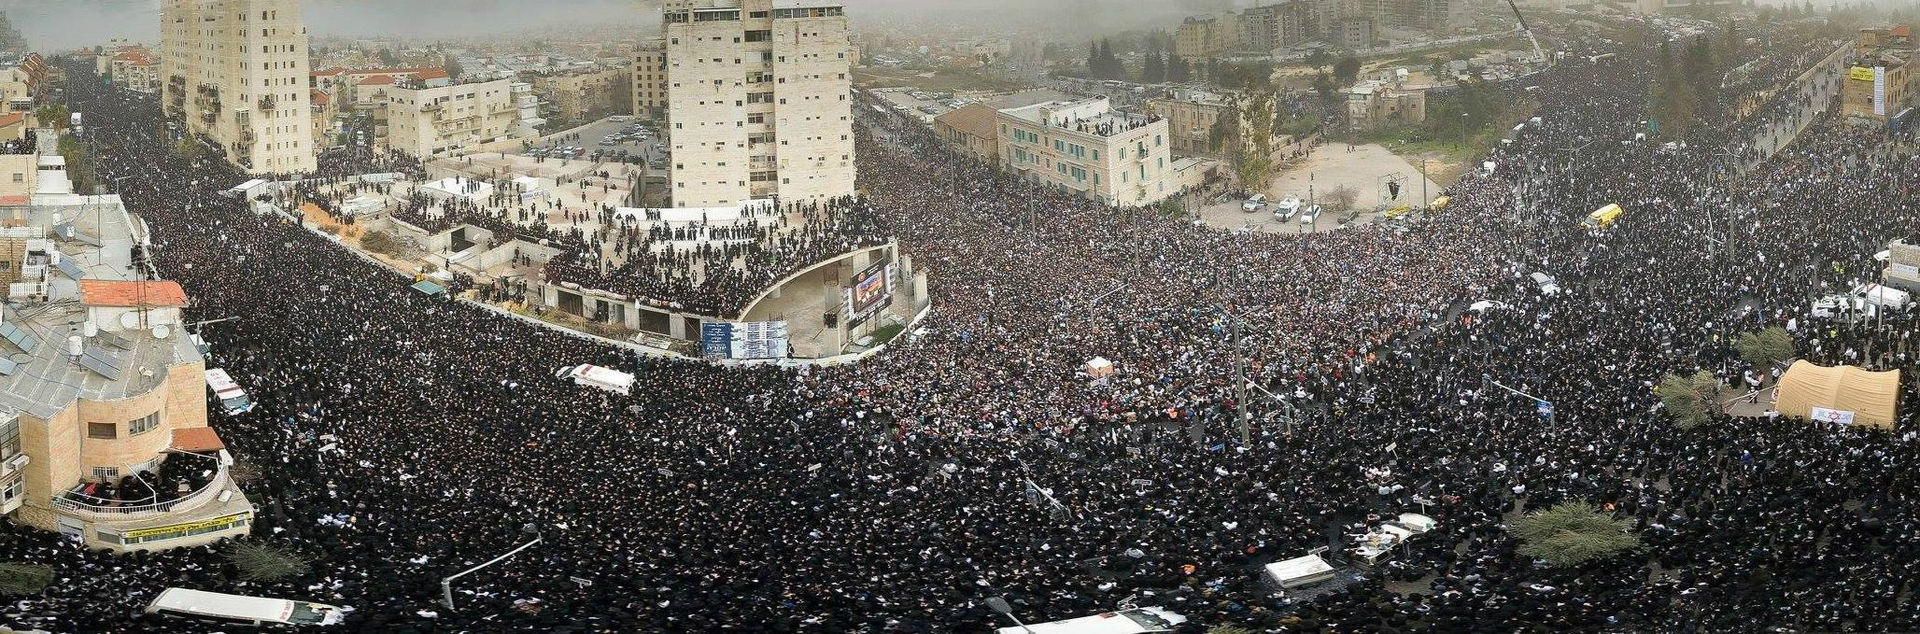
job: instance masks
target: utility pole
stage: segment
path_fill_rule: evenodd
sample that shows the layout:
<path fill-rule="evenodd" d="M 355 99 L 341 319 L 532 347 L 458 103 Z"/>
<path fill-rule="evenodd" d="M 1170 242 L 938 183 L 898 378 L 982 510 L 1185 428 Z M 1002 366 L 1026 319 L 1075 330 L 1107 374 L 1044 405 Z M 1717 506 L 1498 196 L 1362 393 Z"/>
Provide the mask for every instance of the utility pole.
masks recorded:
<path fill-rule="evenodd" d="M 481 564 L 474 566 L 456 574 L 442 579 L 441 584 L 443 594 L 441 603 L 450 611 L 454 609 L 453 599 L 451 591 L 451 584 L 454 580 L 509 558 L 531 547 L 540 543 L 543 539 L 535 528 L 531 532 L 535 533 L 535 539 L 507 553 Z M 533 525 L 528 525 L 530 529 Z"/>
<path fill-rule="evenodd" d="M 1483 374 L 1483 382 L 1500 388 L 1514 394 L 1531 399 L 1542 406 L 1550 427 L 1554 422 L 1557 409 L 1552 401 L 1540 398 L 1505 385 L 1491 379 L 1490 375 Z"/>
<path fill-rule="evenodd" d="M 1250 441 L 1250 411 L 1248 407 L 1246 389 L 1247 381 L 1244 370 L 1244 366 L 1241 355 L 1241 337 L 1238 317 L 1230 314 L 1233 342 L 1233 358 L 1236 381 L 1236 405 L 1240 417 L 1239 430 L 1242 447 L 1249 445 Z"/>
<path fill-rule="evenodd" d="M 1428 182 L 1426 168 L 1427 159 L 1423 157 L 1420 163 L 1420 173 L 1422 177 L 1421 183 L 1422 185 L 1422 199 L 1423 205 L 1431 205 L 1431 199 L 1428 194 Z"/>

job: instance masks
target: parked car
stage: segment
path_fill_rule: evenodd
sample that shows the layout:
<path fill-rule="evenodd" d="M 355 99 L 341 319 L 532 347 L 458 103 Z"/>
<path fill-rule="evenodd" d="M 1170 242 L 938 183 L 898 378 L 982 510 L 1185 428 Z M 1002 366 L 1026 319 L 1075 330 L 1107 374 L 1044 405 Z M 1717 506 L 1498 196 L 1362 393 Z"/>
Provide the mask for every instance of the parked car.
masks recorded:
<path fill-rule="evenodd" d="M 1264 194 L 1256 194 L 1244 201 L 1242 206 L 1243 212 L 1256 212 L 1265 208 L 1268 200 Z"/>
<path fill-rule="evenodd" d="M 1529 277 L 1543 295 L 1553 296 L 1559 293 L 1561 289 L 1556 280 L 1551 276 L 1543 272 L 1534 272 Z"/>
<path fill-rule="evenodd" d="M 1308 206 L 1300 213 L 1299 218 L 1302 225 L 1314 225 L 1317 221 L 1317 217 L 1322 213 L 1322 207 L 1316 204 Z"/>

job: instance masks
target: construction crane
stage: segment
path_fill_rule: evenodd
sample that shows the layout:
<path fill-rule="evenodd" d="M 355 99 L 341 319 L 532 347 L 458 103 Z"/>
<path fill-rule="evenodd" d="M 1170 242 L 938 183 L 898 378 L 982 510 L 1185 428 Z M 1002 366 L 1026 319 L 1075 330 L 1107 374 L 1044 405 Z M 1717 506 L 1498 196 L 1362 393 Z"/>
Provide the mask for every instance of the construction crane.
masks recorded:
<path fill-rule="evenodd" d="M 1537 38 L 1532 32 L 1518 8 L 1515 0 L 1507 0 L 1517 20 L 1522 31 L 1526 34 L 1532 45 L 1543 69 L 1549 65 L 1549 61 L 1544 52 Z"/>

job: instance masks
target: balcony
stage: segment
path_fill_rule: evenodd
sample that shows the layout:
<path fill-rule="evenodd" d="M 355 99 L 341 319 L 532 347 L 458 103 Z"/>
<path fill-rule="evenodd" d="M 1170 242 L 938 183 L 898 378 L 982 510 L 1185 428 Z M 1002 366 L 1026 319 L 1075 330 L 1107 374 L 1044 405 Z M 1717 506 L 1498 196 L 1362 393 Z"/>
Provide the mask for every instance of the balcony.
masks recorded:
<path fill-rule="evenodd" d="M 420 112 L 439 112 L 444 110 L 444 103 L 440 102 L 434 102 L 425 104 L 420 107 Z"/>
<path fill-rule="evenodd" d="M 258 101 L 258 109 L 264 112 L 275 110 L 276 102 L 272 95 L 262 95 Z"/>
<path fill-rule="evenodd" d="M 175 451 L 162 465 L 159 485 L 174 473 L 186 473 L 178 477 L 192 480 L 192 470 L 215 467 L 215 473 L 202 485 L 188 493 L 176 496 L 164 494 L 144 477 L 123 477 L 120 495 L 111 498 L 85 492 L 91 490 L 99 493 L 107 483 L 82 483 L 53 500 L 55 508 L 64 513 L 84 520 L 115 522 L 153 518 L 172 512 L 188 511 L 202 506 L 234 486 L 226 462 L 220 457 Z M 170 466 L 177 461 L 182 463 L 177 467 Z"/>

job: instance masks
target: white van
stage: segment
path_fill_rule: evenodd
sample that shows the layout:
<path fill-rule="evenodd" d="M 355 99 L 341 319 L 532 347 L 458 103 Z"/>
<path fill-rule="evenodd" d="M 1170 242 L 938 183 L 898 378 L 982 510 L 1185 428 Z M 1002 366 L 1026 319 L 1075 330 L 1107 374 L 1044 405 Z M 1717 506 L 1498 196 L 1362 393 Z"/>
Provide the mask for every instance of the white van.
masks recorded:
<path fill-rule="evenodd" d="M 232 416 L 248 412 L 255 406 L 250 397 L 223 369 L 214 368 L 204 371 L 207 387 L 212 391 L 227 415 Z"/>
<path fill-rule="evenodd" d="M 577 385 L 590 386 L 624 395 L 629 395 L 634 381 L 634 376 L 628 373 L 589 364 L 583 364 L 574 366 L 559 368 L 555 377 L 570 380 Z"/>
<path fill-rule="evenodd" d="M 1299 213 L 1303 206 L 1302 201 L 1296 197 L 1288 196 L 1277 201 L 1273 208 L 1273 215 L 1276 220 L 1283 221 L 1289 220 Z"/>
<path fill-rule="evenodd" d="M 148 614 L 192 619 L 216 623 L 240 626 L 327 626 L 339 624 L 348 610 L 321 603 L 244 596 L 178 588 L 166 588 L 143 611 Z"/>
<path fill-rule="evenodd" d="M 1159 607 L 1131 608 L 1089 616 L 1023 626 L 1004 627 L 997 630 L 997 634 L 1147 634 L 1171 632 L 1176 627 L 1186 622 L 1187 618 Z"/>
<path fill-rule="evenodd" d="M 1851 294 L 1862 299 L 1869 303 L 1884 309 L 1903 310 L 1911 304 L 1911 295 L 1905 291 L 1877 284 L 1870 283 L 1856 287 Z"/>

